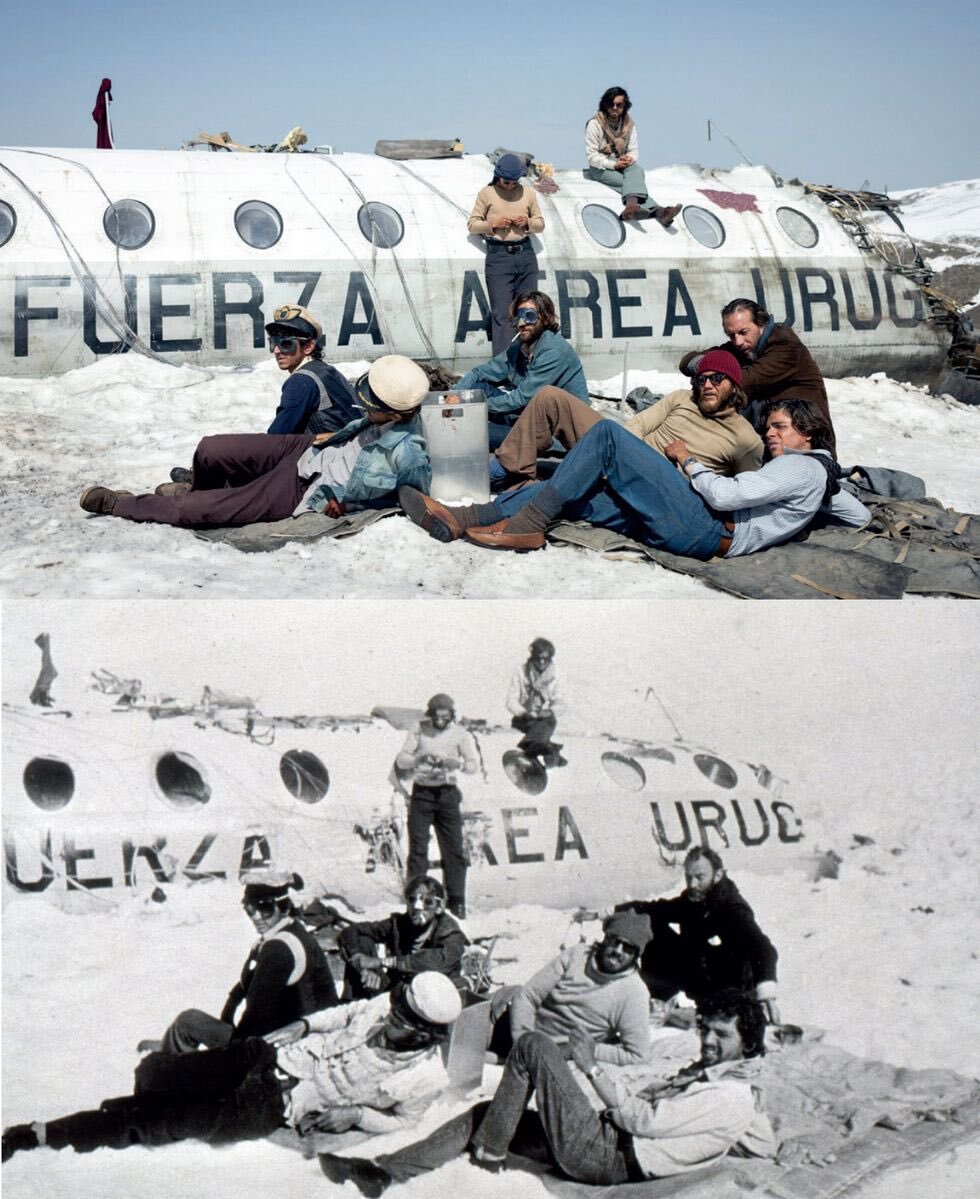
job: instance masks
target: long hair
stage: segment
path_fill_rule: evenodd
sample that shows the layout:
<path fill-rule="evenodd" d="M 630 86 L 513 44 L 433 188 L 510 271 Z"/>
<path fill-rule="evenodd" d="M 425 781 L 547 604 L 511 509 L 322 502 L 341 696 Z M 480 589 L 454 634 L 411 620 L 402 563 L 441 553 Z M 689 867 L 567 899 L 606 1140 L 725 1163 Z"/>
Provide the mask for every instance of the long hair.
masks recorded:
<path fill-rule="evenodd" d="M 533 304 L 539 313 L 544 328 L 556 332 L 560 329 L 553 302 L 549 296 L 542 292 L 536 291 L 527 291 L 519 294 L 512 303 L 509 310 L 509 314 L 512 319 L 520 306 L 525 303 Z"/>
<path fill-rule="evenodd" d="M 721 309 L 721 317 L 723 321 L 737 312 L 743 310 L 748 311 L 754 324 L 760 327 L 764 327 L 770 318 L 769 312 L 761 305 L 755 301 L 743 297 L 732 300 Z"/>
<path fill-rule="evenodd" d="M 598 111 L 605 115 L 609 115 L 611 105 L 616 96 L 621 95 L 624 97 L 624 104 L 622 116 L 625 116 L 631 109 L 631 101 L 628 93 L 624 87 L 614 86 L 606 89 L 600 98 L 598 104 Z"/>
<path fill-rule="evenodd" d="M 825 416 L 811 401 L 799 398 L 772 400 L 764 409 L 763 420 L 767 422 L 769 415 L 782 409 L 789 416 L 793 426 L 798 433 L 810 439 L 812 449 L 816 450 L 821 449 L 829 451 L 833 455 L 831 428 Z"/>

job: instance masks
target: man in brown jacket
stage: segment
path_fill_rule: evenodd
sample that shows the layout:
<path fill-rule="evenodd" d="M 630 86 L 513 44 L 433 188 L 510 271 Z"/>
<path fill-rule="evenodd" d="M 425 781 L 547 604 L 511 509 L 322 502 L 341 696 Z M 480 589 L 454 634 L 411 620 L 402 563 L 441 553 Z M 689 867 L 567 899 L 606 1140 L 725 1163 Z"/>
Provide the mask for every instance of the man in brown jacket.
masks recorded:
<path fill-rule="evenodd" d="M 812 356 L 794 332 L 786 326 L 776 324 L 773 317 L 759 304 L 746 298 L 737 298 L 728 303 L 721 311 L 724 332 L 729 341 L 715 348 L 734 354 L 741 366 L 744 386 L 751 402 L 743 415 L 758 429 L 761 415 L 770 401 L 788 398 L 806 399 L 813 403 L 824 416 L 831 430 L 831 451 L 836 458 L 836 447 L 827 394 L 822 375 Z M 696 376 L 701 369 L 699 364 L 704 351 L 687 353 L 680 361 L 679 370 L 690 376 Z"/>

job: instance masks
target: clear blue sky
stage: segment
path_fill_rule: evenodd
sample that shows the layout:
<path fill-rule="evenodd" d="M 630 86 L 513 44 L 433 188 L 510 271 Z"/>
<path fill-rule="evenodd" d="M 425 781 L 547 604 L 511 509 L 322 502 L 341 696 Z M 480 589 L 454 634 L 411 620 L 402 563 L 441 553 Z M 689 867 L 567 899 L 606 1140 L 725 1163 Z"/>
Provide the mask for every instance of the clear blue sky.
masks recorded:
<path fill-rule="evenodd" d="M 468 151 L 483 152 L 502 144 L 569 168 L 582 164 L 582 129 L 606 85 L 625 85 L 632 95 L 644 166 L 686 161 L 730 167 L 739 157 L 720 135 L 707 142 L 709 117 L 734 138 L 753 162 L 765 162 L 784 176 L 840 185 L 898 189 L 975 177 L 980 163 L 980 4 L 865 0 L 769 4 L 647 1 L 625 6 L 575 0 L 526 0 L 522 3 L 375 0 L 370 4 L 165 1 L 154 4 L 52 0 L 13 21 L 7 0 L 0 79 L 0 145 L 95 146 L 95 127 L 89 115 L 103 74 L 113 79 L 113 123 L 119 148 L 175 148 L 201 130 L 226 131 L 243 143 L 272 143 L 300 124 L 314 141 L 350 151 L 371 151 L 377 138 L 462 137 Z"/>

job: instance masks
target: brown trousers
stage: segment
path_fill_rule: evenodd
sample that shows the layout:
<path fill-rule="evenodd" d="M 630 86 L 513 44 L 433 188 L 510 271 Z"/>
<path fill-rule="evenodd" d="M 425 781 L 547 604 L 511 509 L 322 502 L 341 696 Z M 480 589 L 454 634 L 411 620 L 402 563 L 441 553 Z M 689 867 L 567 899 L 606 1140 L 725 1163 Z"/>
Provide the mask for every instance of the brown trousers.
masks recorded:
<path fill-rule="evenodd" d="M 155 522 L 190 528 L 231 527 L 284 519 L 292 515 L 307 487 L 298 475 L 296 463 L 314 439 L 306 435 L 241 434 L 203 437 L 195 452 L 192 465 L 193 480 L 190 491 L 178 496 L 159 496 L 152 494 L 119 498 L 112 515 L 140 522 Z"/>
<path fill-rule="evenodd" d="M 501 445 L 495 452 L 498 460 L 509 473 L 531 481 L 536 478 L 538 456 L 548 449 L 556 437 L 566 450 L 575 445 L 587 431 L 603 418 L 598 412 L 573 395 L 555 386 L 545 386 L 537 391 Z"/>

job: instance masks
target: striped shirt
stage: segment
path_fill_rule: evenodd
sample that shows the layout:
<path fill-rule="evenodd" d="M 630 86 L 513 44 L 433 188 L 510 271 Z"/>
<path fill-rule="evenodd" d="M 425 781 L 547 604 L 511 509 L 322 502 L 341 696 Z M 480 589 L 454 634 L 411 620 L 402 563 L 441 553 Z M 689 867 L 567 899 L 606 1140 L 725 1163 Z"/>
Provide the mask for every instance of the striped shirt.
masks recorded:
<path fill-rule="evenodd" d="M 788 451 L 766 463 L 757 471 L 742 473 L 732 478 L 719 476 L 702 464 L 690 467 L 689 475 L 693 488 L 715 512 L 730 515 L 735 525 L 731 546 L 726 556 L 733 557 L 748 554 L 789 540 L 806 527 L 821 508 L 827 483 L 827 472 L 812 456 L 827 453 L 819 450 L 808 453 Z M 861 502 L 842 489 L 832 497 L 826 511 L 835 520 L 845 525 L 862 526 L 870 517 L 870 513 Z"/>

